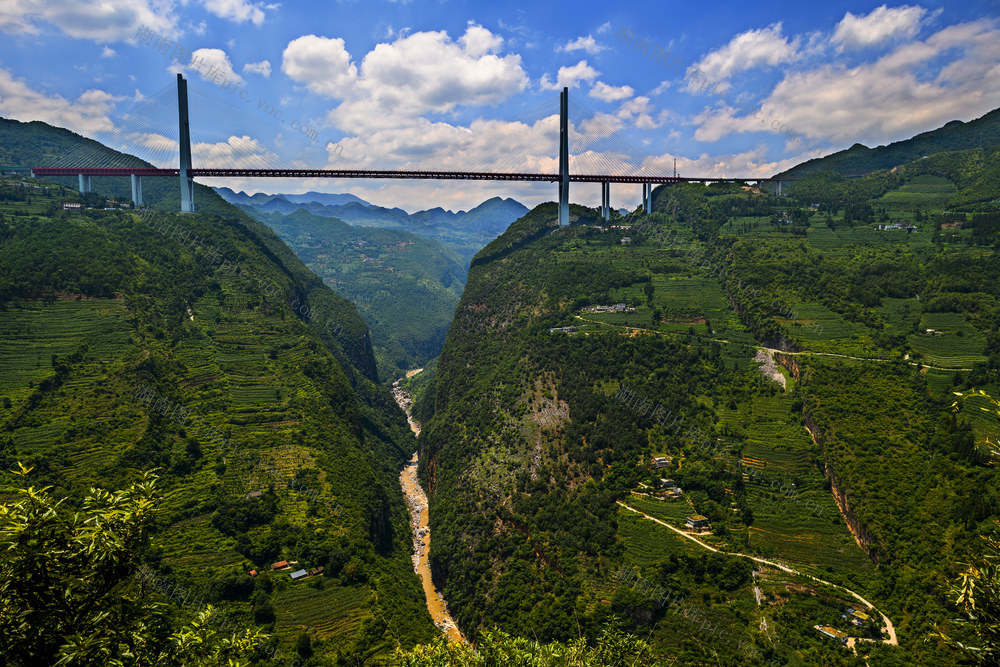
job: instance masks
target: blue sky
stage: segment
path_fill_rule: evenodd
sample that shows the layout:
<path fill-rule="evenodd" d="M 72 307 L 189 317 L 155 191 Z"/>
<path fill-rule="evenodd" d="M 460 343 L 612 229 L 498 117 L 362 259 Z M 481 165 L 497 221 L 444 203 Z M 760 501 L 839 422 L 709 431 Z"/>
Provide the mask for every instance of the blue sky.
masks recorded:
<path fill-rule="evenodd" d="M 923 4 L 809 3 L 522 3 L 348 1 L 267 3 L 244 0 L 104 0 L 100 2 L 5 0 L 0 9 L 0 116 L 22 120 L 42 120 L 98 139 L 162 166 L 176 165 L 175 73 L 182 70 L 190 81 L 195 166 L 412 168 L 549 172 L 556 171 L 558 90 L 571 87 L 574 170 L 595 173 L 603 169 L 670 174 L 675 160 L 682 176 L 767 176 L 809 158 L 863 143 L 874 147 L 958 120 L 972 120 L 1000 106 L 1000 4 L 995 0 Z M 252 192 L 350 191 L 374 203 L 414 210 L 436 206 L 466 209 L 491 196 L 513 196 L 529 206 L 555 198 L 554 184 L 311 180 L 205 180 Z M 596 206 L 599 186 L 572 185 L 572 201 Z M 613 205 L 634 206 L 639 187 L 613 186 Z"/>

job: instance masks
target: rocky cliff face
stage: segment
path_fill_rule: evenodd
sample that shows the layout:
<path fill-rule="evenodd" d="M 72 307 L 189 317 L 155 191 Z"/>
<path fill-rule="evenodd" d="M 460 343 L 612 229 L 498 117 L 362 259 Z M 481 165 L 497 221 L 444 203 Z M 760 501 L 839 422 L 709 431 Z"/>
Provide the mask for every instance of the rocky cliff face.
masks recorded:
<path fill-rule="evenodd" d="M 850 502 L 833 466 L 824 460 L 823 465 L 824 475 L 830 480 L 831 490 L 842 516 L 850 531 L 858 544 L 870 559 L 878 566 L 879 562 L 877 548 L 873 548 L 875 541 L 851 510 Z M 818 426 L 808 414 L 804 414 L 804 423 L 814 442 L 822 447 L 823 441 Z M 796 362 L 796 379 L 798 378 Z M 787 358 L 789 355 L 780 355 Z"/>
<path fill-rule="evenodd" d="M 800 365 L 797 357 L 793 355 L 780 353 L 775 353 L 774 356 L 775 361 L 791 373 L 796 382 L 800 380 Z"/>

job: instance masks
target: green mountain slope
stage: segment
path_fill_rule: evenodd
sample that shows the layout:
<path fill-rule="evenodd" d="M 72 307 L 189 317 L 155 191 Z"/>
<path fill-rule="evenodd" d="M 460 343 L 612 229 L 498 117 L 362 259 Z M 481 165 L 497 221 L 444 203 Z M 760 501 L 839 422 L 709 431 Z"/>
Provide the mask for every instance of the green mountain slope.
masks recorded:
<path fill-rule="evenodd" d="M 845 178 L 833 171 L 813 171 L 787 186 L 785 192 L 805 201 L 833 206 L 849 203 L 864 206 L 871 204 L 894 209 L 904 208 L 909 210 L 932 209 L 970 212 L 992 210 L 1000 206 L 1000 146 L 990 148 L 936 153 L 889 170 L 880 170 L 859 178 Z"/>
<path fill-rule="evenodd" d="M 687 664 L 855 664 L 854 655 L 813 628 L 831 625 L 859 639 L 856 650 L 870 665 L 957 664 L 957 653 L 927 637 L 956 613 L 948 589 L 959 567 L 998 518 L 995 443 L 1000 423 L 971 404 L 952 414 L 953 392 L 983 386 L 996 397 L 1000 391 L 1000 290 L 996 214 L 943 213 L 939 183 L 919 169 L 955 159 L 946 155 L 856 181 L 844 181 L 850 196 L 816 201 L 812 191 L 779 198 L 726 185 L 663 186 L 654 192 L 654 214 L 631 216 L 631 230 L 598 230 L 595 211 L 572 207 L 580 222 L 567 229 L 553 229 L 554 205 L 541 205 L 477 255 L 436 370 L 432 397 L 422 403 L 421 470 L 430 492 L 433 572 L 464 632 L 473 637 L 493 625 L 540 640 L 596 635 L 602 620 L 615 613 L 665 661 Z M 976 180 L 996 163 L 990 150 L 980 169 L 972 158 L 959 163 L 968 183 L 953 190 L 975 202 L 989 200 Z M 858 604 L 856 594 L 873 603 L 872 622 L 852 627 L 841 615 Z M 711 529 L 696 542 L 681 535 L 692 515 L 706 516 Z M 663 478 L 684 490 L 675 498 L 664 490 Z M 698 637 L 705 626 L 727 641 Z M 624 303 L 616 313 L 591 308 Z"/>
<path fill-rule="evenodd" d="M 61 203 L 88 198 L 42 179 L 0 178 L 0 458 L 6 471 L 20 461 L 35 467 L 30 481 L 75 504 L 89 487 L 124 488 L 145 470 L 160 469 L 162 495 L 152 549 L 144 558 L 179 616 L 191 615 L 194 597 L 219 602 L 236 624 L 260 624 L 273 632 L 282 651 L 292 651 L 303 629 L 311 635 L 317 654 L 359 660 L 436 636 L 410 559 L 411 535 L 397 476 L 413 445 L 405 420 L 386 388 L 378 385 L 368 331 L 356 308 L 323 285 L 270 230 L 228 206 L 208 188 L 196 188 L 196 214 L 139 215 L 128 211 L 63 211 Z M 34 123 L 27 128 L 31 136 L 4 146 L 56 145 L 72 139 L 66 131 Z M 271 572 L 271 562 L 298 561 L 298 568 L 325 567 L 323 574 L 292 583 L 288 571 Z M 172 196 L 150 183 L 151 202 L 168 210 L 176 206 L 176 190 Z M 7 153 L 12 162 L 30 162 L 34 156 Z M 13 480 L 0 474 L 0 494 Z M 0 122 L 5 133 L 25 129 Z"/>
<path fill-rule="evenodd" d="M 436 241 L 425 239 L 405 231 L 351 226 L 335 218 L 321 217 L 302 211 L 287 215 L 250 209 L 250 213 L 280 236 L 305 264 L 332 289 L 357 305 L 370 328 L 380 379 L 390 380 L 400 377 L 409 369 L 424 365 L 439 354 L 455 307 L 464 286 L 465 268 L 462 258 Z"/>
<path fill-rule="evenodd" d="M 861 144 L 856 144 L 848 149 L 819 158 L 809 160 L 777 175 L 787 177 L 800 176 L 813 171 L 829 170 L 842 174 L 863 173 L 896 167 L 936 153 L 966 150 L 982 147 L 990 147 L 1000 144 L 1000 108 L 970 122 L 952 121 L 937 129 L 919 134 L 911 138 L 875 148 L 869 148 Z"/>

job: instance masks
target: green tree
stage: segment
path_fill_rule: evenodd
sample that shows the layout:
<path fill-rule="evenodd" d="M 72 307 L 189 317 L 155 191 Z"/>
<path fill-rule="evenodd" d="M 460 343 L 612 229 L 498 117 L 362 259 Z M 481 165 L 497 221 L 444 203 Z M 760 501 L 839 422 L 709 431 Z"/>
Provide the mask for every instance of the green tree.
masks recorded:
<path fill-rule="evenodd" d="M 313 655 L 313 651 L 310 636 L 307 631 L 302 631 L 299 635 L 296 642 L 296 651 L 301 658 L 308 659 Z"/>
<path fill-rule="evenodd" d="M 585 639 L 576 639 L 564 644 L 559 642 L 543 644 L 533 640 L 514 637 L 500 630 L 485 631 L 475 649 L 466 644 L 458 642 L 449 643 L 445 638 L 439 638 L 433 644 L 418 646 L 409 651 L 397 650 L 391 664 L 400 667 L 428 667 L 446 664 L 455 667 L 489 666 L 494 667 L 517 667 L 523 665 L 542 667 L 561 665 L 575 665 L 581 667 L 651 667 L 657 664 L 646 641 L 606 625 L 595 647 L 588 646 Z"/>
<path fill-rule="evenodd" d="M 227 664 L 233 666 L 250 664 L 244 659 L 264 637 L 254 630 L 225 636 L 214 626 L 215 614 L 209 605 L 182 627 L 172 629 L 166 604 L 153 601 L 133 579 L 148 540 L 148 530 L 154 517 L 156 475 L 147 472 L 140 482 L 121 492 L 92 489 L 77 512 L 64 507 L 64 500 L 52 500 L 46 488 L 23 487 L 11 502 L 0 504 L 0 654 L 10 666 L 62 665 L 99 666 Z M 26 481 L 31 469 L 20 466 L 16 473 Z"/>
<path fill-rule="evenodd" d="M 963 617 L 955 622 L 961 627 L 970 627 L 978 639 L 977 646 L 952 638 L 940 630 L 932 635 L 941 638 L 950 645 L 955 647 L 978 664 L 996 665 L 1000 656 L 1000 539 L 996 536 L 981 536 L 983 540 L 983 550 L 967 567 L 951 590 Z"/>

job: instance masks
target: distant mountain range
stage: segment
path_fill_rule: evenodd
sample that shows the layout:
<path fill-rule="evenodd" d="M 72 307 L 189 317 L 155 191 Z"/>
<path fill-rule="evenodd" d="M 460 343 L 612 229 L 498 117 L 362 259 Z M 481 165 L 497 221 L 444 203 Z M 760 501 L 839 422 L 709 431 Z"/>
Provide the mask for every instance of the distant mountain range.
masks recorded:
<path fill-rule="evenodd" d="M 401 378 L 406 370 L 424 365 L 439 354 L 454 311 L 464 286 L 466 265 L 461 256 L 438 241 L 399 229 L 352 226 L 335 218 L 321 217 L 300 209 L 288 215 L 249 207 L 249 214 L 277 233 L 303 262 L 332 289 L 357 305 L 369 327 L 380 379 Z"/>
<path fill-rule="evenodd" d="M 890 169 L 941 152 L 973 149 L 1000 145 L 1000 109 L 996 109 L 977 119 L 967 122 L 954 120 L 937 129 L 919 134 L 911 138 L 871 149 L 859 143 L 848 149 L 819 158 L 808 160 L 776 176 L 800 176 L 813 171 L 829 170 L 842 174 L 869 172 L 882 169 Z"/>
<path fill-rule="evenodd" d="M 317 216 L 337 218 L 354 226 L 377 227 L 406 230 L 424 237 L 437 240 L 456 251 L 468 263 L 476 252 L 506 230 L 511 223 L 526 214 L 529 209 L 514 199 L 495 197 L 484 202 L 469 211 L 454 212 L 438 207 L 410 214 L 402 209 L 378 206 L 350 194 L 334 194 L 311 192 L 303 194 L 270 194 L 258 193 L 251 195 L 222 187 L 214 190 L 228 202 L 247 211 L 251 209 L 266 213 L 280 213 L 286 215 L 302 210 Z"/>

